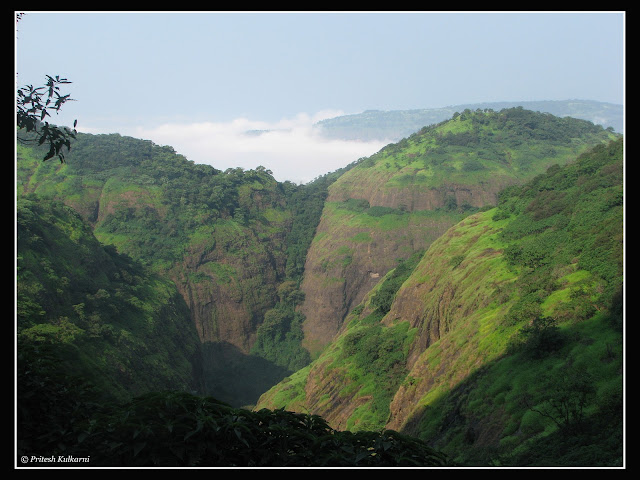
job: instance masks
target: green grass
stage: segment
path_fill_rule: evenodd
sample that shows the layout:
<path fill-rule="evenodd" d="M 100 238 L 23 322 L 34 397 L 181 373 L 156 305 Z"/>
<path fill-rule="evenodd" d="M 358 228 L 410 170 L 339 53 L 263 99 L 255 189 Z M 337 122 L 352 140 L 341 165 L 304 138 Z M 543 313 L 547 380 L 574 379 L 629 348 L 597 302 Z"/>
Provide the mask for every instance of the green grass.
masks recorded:
<path fill-rule="evenodd" d="M 566 181 L 574 170 L 595 164 L 589 157 L 565 170 L 555 169 L 536 179 L 535 187 L 524 186 L 498 208 L 469 216 L 431 244 L 425 255 L 397 291 L 398 299 L 385 317 L 371 313 L 394 272 L 386 275 L 351 316 L 346 331 L 332 344 L 343 352 L 333 359 L 333 367 L 346 371 L 351 382 L 340 391 L 350 400 L 361 399 L 346 424 L 348 429 L 383 428 L 388 420 L 389 402 L 409 394 L 414 412 L 405 418 L 408 431 L 467 465 L 518 465 L 542 462 L 573 465 L 580 461 L 598 465 L 617 464 L 620 445 L 605 438 L 617 438 L 620 418 L 615 412 L 621 395 L 622 346 L 620 331 L 606 313 L 615 285 L 620 282 L 616 242 L 618 200 L 606 189 L 616 188 L 616 172 L 600 157 L 602 174 L 593 168 L 594 182 L 582 176 L 577 193 Z M 416 340 L 423 325 L 410 329 L 393 307 L 402 303 L 402 292 L 409 292 L 423 300 L 425 322 L 438 320 L 439 331 L 409 369 L 398 368 L 392 381 L 382 374 L 391 368 L 376 368 L 377 353 L 386 342 L 402 338 L 406 347 Z M 516 314 L 508 323 L 505 319 L 528 301 L 538 306 L 542 318 L 556 321 L 532 331 L 537 321 Z M 583 411 L 556 410 L 551 401 L 560 393 L 578 401 L 582 387 L 586 393 Z M 541 202 L 539 196 L 557 180 L 568 194 L 546 197 Z M 582 192 L 589 198 L 604 198 L 597 210 L 583 208 Z M 582 443 L 569 448 L 566 433 L 571 431 Z M 590 247 L 595 236 L 599 255 L 593 256 Z M 509 215 L 502 215 L 506 206 L 518 204 Z M 589 445 L 593 440 L 603 449 L 596 453 Z M 405 349 L 397 347 L 393 350 L 407 357 Z M 419 390 L 425 392 L 418 398 L 412 398 Z M 541 262 L 532 268 L 531 258 Z M 528 247 L 532 257 L 522 254 Z"/>

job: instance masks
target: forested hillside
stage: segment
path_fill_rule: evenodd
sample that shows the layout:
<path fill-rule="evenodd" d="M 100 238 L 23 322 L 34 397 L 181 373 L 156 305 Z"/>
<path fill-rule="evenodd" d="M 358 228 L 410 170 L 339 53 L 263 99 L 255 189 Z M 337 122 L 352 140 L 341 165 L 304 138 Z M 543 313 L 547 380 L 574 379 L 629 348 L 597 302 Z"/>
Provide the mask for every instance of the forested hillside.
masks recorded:
<path fill-rule="evenodd" d="M 17 210 L 17 328 L 19 352 L 37 355 L 38 349 L 49 349 L 57 352 L 62 360 L 56 367 L 58 375 L 83 377 L 107 397 L 118 400 L 129 400 L 135 395 L 157 390 L 201 391 L 202 387 L 202 361 L 201 346 L 184 300 L 170 281 L 155 274 L 125 255 L 118 254 L 113 246 L 100 245 L 89 227 L 75 211 L 61 203 L 29 195 L 18 199 Z"/>
<path fill-rule="evenodd" d="M 392 428 L 422 439 L 466 465 L 615 466 L 622 462 L 623 348 L 622 340 L 623 230 L 623 142 L 618 140 L 595 147 L 564 167 L 555 166 L 521 186 L 513 186 L 501 192 L 498 207 L 468 216 L 435 241 L 422 256 L 410 258 L 391 271 L 349 315 L 345 328 L 311 365 L 291 376 L 265 394 L 257 406 L 317 413 L 335 428 L 357 431 Z"/>
<path fill-rule="evenodd" d="M 501 111 L 465 111 L 446 122 L 430 126 L 376 154 L 304 185 L 276 182 L 266 168 L 221 170 L 192 163 L 169 147 L 118 135 L 77 135 L 65 163 L 42 162 L 43 149 L 18 145 L 17 169 L 18 193 L 58 200 L 75 209 L 90 226 L 99 242 L 112 246 L 159 275 L 172 281 L 183 298 L 202 346 L 204 389 L 237 406 L 254 404 L 260 394 L 287 375 L 305 366 L 341 328 L 344 318 L 398 261 L 424 249 L 456 222 L 478 209 L 495 204 L 499 190 L 539 173 L 553 163 L 564 163 L 587 147 L 616 135 L 588 122 L 515 109 Z"/>
<path fill-rule="evenodd" d="M 230 169 L 224 172 L 208 166 L 194 164 L 167 147 L 119 135 L 78 135 L 64 164 L 43 161 L 42 149 L 19 145 L 17 163 L 17 193 L 60 201 L 76 210 L 91 227 L 97 239 L 145 266 L 148 270 L 173 282 L 184 300 L 193 326 L 202 344 L 205 390 L 216 393 L 220 399 L 239 405 L 253 403 L 266 388 L 308 361 L 308 353 L 300 347 L 298 319 L 292 310 L 300 299 L 297 287 L 302 275 L 307 247 L 311 241 L 326 195 L 327 186 L 338 174 L 328 175 L 307 186 L 276 182 L 268 170 L 261 168 L 254 170 Z"/>
<path fill-rule="evenodd" d="M 203 393 L 201 344 L 189 315 L 188 308 L 172 282 L 160 277 L 139 263 L 96 240 L 89 225 L 73 209 L 59 202 L 31 194 L 18 199 L 17 359 L 16 450 L 20 463 L 51 467 L 181 467 L 368 466 L 447 466 L 447 457 L 415 439 L 395 432 L 364 432 L 358 435 L 333 430 L 319 417 L 276 410 L 255 412 L 230 406 Z"/>

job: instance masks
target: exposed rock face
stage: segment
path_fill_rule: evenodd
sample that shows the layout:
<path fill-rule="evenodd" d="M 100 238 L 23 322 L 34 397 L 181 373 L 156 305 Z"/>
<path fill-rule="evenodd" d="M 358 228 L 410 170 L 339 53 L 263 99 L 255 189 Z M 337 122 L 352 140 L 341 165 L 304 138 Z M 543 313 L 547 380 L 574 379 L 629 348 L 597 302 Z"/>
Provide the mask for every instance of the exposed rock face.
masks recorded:
<path fill-rule="evenodd" d="M 192 318 L 202 342 L 224 341 L 236 346 L 244 353 L 248 353 L 255 340 L 256 329 L 264 314 L 276 302 L 276 287 L 283 270 L 282 259 L 277 262 L 267 251 L 262 251 L 258 254 L 254 253 L 251 259 L 230 255 L 218 244 L 213 251 L 199 250 L 190 252 L 185 258 L 182 264 L 172 269 L 171 276 L 190 308 Z M 253 248 L 257 240 L 248 236 L 246 248 Z"/>
<path fill-rule="evenodd" d="M 339 183 L 331 191 L 328 201 L 344 201 L 350 198 L 366 199 L 371 206 L 380 206 L 407 210 L 411 212 L 426 210 L 433 210 L 444 207 L 449 198 L 455 199 L 457 205 L 468 205 L 474 207 L 479 207 L 495 204 L 497 200 L 497 194 L 503 188 L 515 182 L 505 178 L 497 178 L 491 182 L 480 182 L 476 185 L 468 185 L 444 184 L 436 188 L 416 185 L 411 185 L 404 187 L 395 187 L 384 185 L 378 187 L 369 184 L 359 187 L 350 183 L 345 184 Z"/>
<path fill-rule="evenodd" d="M 316 236 L 307 255 L 304 280 L 302 286 L 306 299 L 300 311 L 307 317 L 304 326 L 306 347 L 313 352 L 320 350 L 338 333 L 349 311 L 360 303 L 366 294 L 387 273 L 396 266 L 399 259 L 406 259 L 415 251 L 424 250 L 458 220 L 454 213 L 436 216 L 422 215 L 421 212 L 443 208 L 448 197 L 454 197 L 458 205 L 468 204 L 474 207 L 495 204 L 498 192 L 506 185 L 513 182 L 503 178 L 496 178 L 495 183 L 474 186 L 462 185 L 448 185 L 441 188 L 409 188 L 405 189 L 381 187 L 377 190 L 362 189 L 351 182 L 347 173 L 344 179 L 339 179 L 330 190 L 328 202 L 342 202 L 351 198 L 367 200 L 371 206 L 407 209 L 404 218 L 395 222 L 393 230 L 386 230 L 382 222 L 372 222 L 368 228 L 359 223 L 358 214 L 338 215 L 333 208 L 325 208 Z"/>
<path fill-rule="evenodd" d="M 290 226 L 289 217 L 273 223 L 254 222 L 244 227 L 235 222 L 220 220 L 213 226 L 211 236 L 205 238 L 199 243 L 192 241 L 182 261 L 169 272 L 190 307 L 192 318 L 202 342 L 226 342 L 237 347 L 244 353 L 248 353 L 255 341 L 256 331 L 262 320 L 265 312 L 277 302 L 277 286 L 284 278 L 286 259 L 285 239 Z M 253 205 L 259 210 L 267 209 L 267 205 L 261 205 L 264 195 L 257 195 Z"/>
<path fill-rule="evenodd" d="M 307 256 L 302 289 L 305 293 L 305 301 L 301 309 L 307 320 L 304 325 L 306 347 L 313 351 L 326 345 L 340 329 L 343 319 L 350 309 L 360 303 L 363 297 L 378 281 L 400 255 L 398 251 L 402 246 L 392 242 L 388 242 L 385 233 L 356 226 L 350 226 L 339 221 L 329 213 L 325 213 L 318 228 L 318 234 Z"/>

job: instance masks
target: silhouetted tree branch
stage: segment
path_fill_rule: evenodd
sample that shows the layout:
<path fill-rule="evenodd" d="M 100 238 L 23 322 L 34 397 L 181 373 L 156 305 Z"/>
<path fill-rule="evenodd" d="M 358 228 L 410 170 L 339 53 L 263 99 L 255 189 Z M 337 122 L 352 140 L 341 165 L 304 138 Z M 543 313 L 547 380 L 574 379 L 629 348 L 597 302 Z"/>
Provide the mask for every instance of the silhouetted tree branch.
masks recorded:
<path fill-rule="evenodd" d="M 50 149 L 42 160 L 47 160 L 57 155 L 61 162 L 64 163 L 64 146 L 68 151 L 71 147 L 71 140 L 76 138 L 76 125 L 78 120 L 74 120 L 73 129 L 49 124 L 45 119 L 50 116 L 51 111 L 58 113 L 63 105 L 69 101 L 73 101 L 68 94 L 64 95 L 60 93 L 60 85 L 71 83 L 68 79 L 46 75 L 46 85 L 41 87 L 30 85 L 23 86 L 17 90 L 16 109 L 17 141 L 22 144 L 37 143 L 38 145 L 47 144 Z M 23 13 L 16 13 L 16 23 L 22 19 Z"/>
<path fill-rule="evenodd" d="M 47 160 L 57 155 L 62 163 L 64 162 L 64 146 L 68 151 L 71 147 L 71 140 L 76 138 L 76 128 L 77 120 L 74 121 L 73 130 L 66 127 L 59 127 L 48 123 L 45 119 L 50 116 L 50 111 L 58 112 L 65 103 L 72 100 L 69 94 L 61 95 L 59 85 L 71 83 L 67 80 L 58 76 L 52 77 L 48 75 L 46 85 L 41 87 L 25 86 L 18 89 L 16 103 L 17 113 L 18 142 L 25 144 L 27 143 L 48 144 L 49 150 L 43 160 Z M 30 135 L 24 136 L 24 133 L 34 133 L 35 137 Z"/>

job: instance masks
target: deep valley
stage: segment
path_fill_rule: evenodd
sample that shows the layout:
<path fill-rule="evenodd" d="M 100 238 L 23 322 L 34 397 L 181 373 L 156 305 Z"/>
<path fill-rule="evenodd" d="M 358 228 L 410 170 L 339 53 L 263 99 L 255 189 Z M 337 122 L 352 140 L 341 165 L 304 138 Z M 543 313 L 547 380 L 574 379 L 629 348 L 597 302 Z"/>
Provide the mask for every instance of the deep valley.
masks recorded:
<path fill-rule="evenodd" d="M 262 460 L 243 449 L 274 425 L 305 425 L 319 453 L 329 431 L 365 436 L 375 432 L 399 432 L 375 441 L 376 462 L 394 445 L 412 445 L 406 458 L 432 466 L 621 466 L 623 453 L 624 319 L 624 158 L 622 134 L 585 120 L 513 107 L 465 109 L 417 130 L 376 153 L 303 185 L 277 181 L 268 168 L 219 170 L 192 162 L 168 147 L 125 136 L 78 134 L 64 162 L 42 160 L 47 148 L 18 144 L 16 165 L 17 245 L 16 315 L 19 417 L 25 430 L 18 443 L 18 453 L 55 445 L 64 453 L 93 455 L 97 461 L 143 465 L 226 465 L 223 450 L 206 442 L 230 442 L 229 465 L 265 465 L 275 434 L 260 439 Z M 290 445 L 280 453 L 276 464 L 305 465 L 313 461 Z M 230 432 L 226 440 L 207 440 L 204 431 Z M 335 457 L 318 455 L 315 460 L 343 466 Z M 371 457 L 353 451 L 353 464 Z M 89 405 L 103 405 L 94 416 Z"/>

